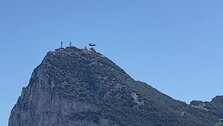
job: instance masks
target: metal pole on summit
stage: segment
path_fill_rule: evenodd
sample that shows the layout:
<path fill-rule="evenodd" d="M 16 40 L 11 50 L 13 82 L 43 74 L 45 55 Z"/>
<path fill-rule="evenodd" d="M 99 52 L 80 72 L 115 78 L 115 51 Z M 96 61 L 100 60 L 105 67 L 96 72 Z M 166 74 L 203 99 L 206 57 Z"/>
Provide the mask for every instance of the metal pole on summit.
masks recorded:
<path fill-rule="evenodd" d="M 69 43 L 70 47 L 72 46 L 72 42 Z"/>
<path fill-rule="evenodd" d="M 63 42 L 61 42 L 61 48 L 63 48 Z"/>

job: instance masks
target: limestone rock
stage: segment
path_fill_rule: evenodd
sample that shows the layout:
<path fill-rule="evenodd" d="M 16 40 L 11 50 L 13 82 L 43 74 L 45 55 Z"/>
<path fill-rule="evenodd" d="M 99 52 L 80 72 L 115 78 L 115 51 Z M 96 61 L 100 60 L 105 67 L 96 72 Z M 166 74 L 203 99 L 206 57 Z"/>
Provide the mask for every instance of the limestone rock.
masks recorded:
<path fill-rule="evenodd" d="M 16 104 L 12 109 L 9 121 L 9 126 L 212 126 L 219 120 L 219 116 L 204 110 L 192 107 L 183 102 L 177 101 L 162 93 L 145 83 L 133 79 L 122 69 L 106 57 L 92 49 L 79 49 L 75 47 L 69 47 L 65 48 L 61 48 L 54 51 L 48 52 L 46 56 L 42 62 L 33 72 L 28 86 L 24 88 Z"/>

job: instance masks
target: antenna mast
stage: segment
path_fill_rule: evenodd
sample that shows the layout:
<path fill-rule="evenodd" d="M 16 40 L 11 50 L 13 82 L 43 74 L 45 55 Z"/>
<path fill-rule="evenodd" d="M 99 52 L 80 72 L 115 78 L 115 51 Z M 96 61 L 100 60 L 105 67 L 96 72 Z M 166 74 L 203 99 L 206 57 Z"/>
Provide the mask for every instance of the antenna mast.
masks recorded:
<path fill-rule="evenodd" d="M 61 42 L 61 48 L 63 48 L 63 42 Z"/>

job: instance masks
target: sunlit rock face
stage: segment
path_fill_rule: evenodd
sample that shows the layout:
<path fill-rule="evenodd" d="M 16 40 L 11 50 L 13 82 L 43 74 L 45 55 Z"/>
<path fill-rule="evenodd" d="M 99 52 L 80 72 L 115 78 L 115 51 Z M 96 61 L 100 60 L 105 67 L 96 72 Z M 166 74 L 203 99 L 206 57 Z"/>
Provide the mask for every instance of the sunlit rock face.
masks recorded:
<path fill-rule="evenodd" d="M 68 47 L 66 48 L 61 48 L 47 53 L 41 64 L 33 71 L 30 81 L 27 87 L 23 88 L 22 93 L 13 109 L 12 109 L 9 121 L 9 126 L 211 126 L 219 121 L 219 115 L 211 113 L 205 109 L 200 109 L 179 101 L 175 100 L 153 88 L 147 84 L 133 79 L 122 69 L 110 60 L 93 49 L 81 49 L 74 47 Z"/>

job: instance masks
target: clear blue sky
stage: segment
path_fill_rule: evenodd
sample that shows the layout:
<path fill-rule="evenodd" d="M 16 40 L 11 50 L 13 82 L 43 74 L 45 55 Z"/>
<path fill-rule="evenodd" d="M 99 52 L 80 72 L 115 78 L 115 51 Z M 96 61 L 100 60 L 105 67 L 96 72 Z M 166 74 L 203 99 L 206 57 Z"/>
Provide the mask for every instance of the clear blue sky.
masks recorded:
<path fill-rule="evenodd" d="M 62 40 L 67 46 L 70 41 L 76 46 L 82 48 L 90 42 L 93 42 L 97 44 L 96 50 L 102 53 L 111 59 L 119 65 L 136 80 L 140 80 L 146 82 L 166 94 L 176 99 L 188 102 L 194 99 L 205 100 L 210 100 L 216 95 L 223 95 L 223 16 L 223 0 L 120 0 L 40 0 L 36 1 L 32 0 L 0 0 L 0 42 L 1 46 L 0 55 L 1 59 L 0 72 L 1 85 L 0 90 L 0 126 L 6 126 L 11 109 L 16 102 L 21 92 L 21 89 L 27 85 L 33 69 L 39 64 L 47 52 L 59 47 Z"/>

